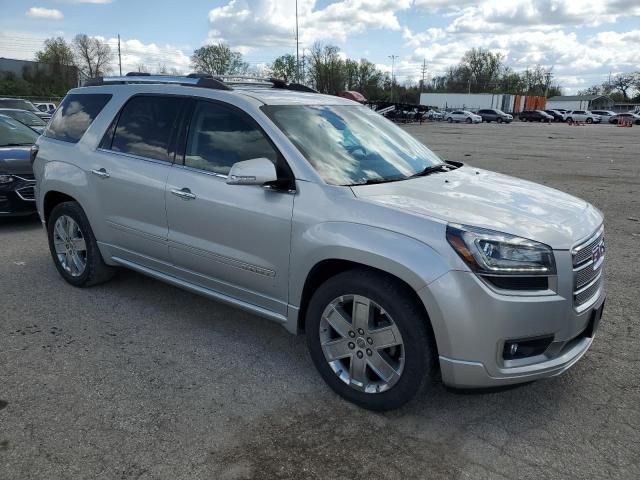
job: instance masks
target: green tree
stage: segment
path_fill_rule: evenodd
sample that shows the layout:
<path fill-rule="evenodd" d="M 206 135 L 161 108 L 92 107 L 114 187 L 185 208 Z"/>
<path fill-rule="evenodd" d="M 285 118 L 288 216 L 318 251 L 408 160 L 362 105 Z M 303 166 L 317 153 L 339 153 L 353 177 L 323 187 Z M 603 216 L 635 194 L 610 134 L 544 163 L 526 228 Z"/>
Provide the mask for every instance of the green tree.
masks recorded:
<path fill-rule="evenodd" d="M 286 54 L 276 58 L 270 66 L 269 69 L 274 77 L 286 80 L 288 81 L 297 80 L 298 75 L 296 58 L 290 54 Z"/>
<path fill-rule="evenodd" d="M 241 53 L 232 51 L 229 46 L 223 43 L 213 45 L 204 46 L 195 50 L 191 58 L 192 66 L 197 72 L 206 73 L 212 75 L 238 75 L 245 74 L 250 66 L 244 61 Z"/>
<path fill-rule="evenodd" d="M 43 49 L 35 53 L 35 61 L 48 64 L 69 67 L 75 65 L 74 53 L 71 45 L 65 41 L 63 37 L 53 37 L 45 40 Z"/>

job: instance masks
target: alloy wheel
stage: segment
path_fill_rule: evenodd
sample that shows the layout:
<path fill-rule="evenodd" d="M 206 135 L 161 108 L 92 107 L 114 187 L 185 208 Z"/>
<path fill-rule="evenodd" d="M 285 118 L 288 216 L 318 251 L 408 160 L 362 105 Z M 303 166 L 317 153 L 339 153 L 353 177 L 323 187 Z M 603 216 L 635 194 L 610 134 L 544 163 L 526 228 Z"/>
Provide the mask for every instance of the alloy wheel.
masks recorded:
<path fill-rule="evenodd" d="M 57 259 L 64 270 L 73 277 L 78 277 L 82 275 L 86 269 L 87 257 L 87 251 L 85 239 L 78 224 L 74 219 L 67 215 L 61 215 L 56 221 L 54 225 L 53 236 L 53 241 Z"/>
<path fill-rule="evenodd" d="M 324 356 L 333 372 L 345 383 L 356 390 L 368 393 L 377 393 L 387 391 L 399 381 L 405 365 L 405 351 L 402 337 L 396 324 L 389 314 L 379 305 L 367 297 L 356 295 L 343 295 L 330 302 L 323 312 L 319 327 L 320 341 Z"/>

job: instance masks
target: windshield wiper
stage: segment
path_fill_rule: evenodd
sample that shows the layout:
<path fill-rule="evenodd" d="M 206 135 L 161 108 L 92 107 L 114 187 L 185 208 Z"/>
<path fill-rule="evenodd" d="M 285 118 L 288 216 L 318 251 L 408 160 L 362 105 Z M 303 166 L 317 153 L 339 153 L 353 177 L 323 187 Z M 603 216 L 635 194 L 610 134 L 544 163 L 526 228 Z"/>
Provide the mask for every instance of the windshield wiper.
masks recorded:
<path fill-rule="evenodd" d="M 348 186 L 353 186 L 368 185 L 384 183 L 393 182 L 404 180 L 409 177 L 401 176 L 396 177 L 378 178 L 371 178 L 364 180 L 360 182 L 347 185 Z"/>
<path fill-rule="evenodd" d="M 411 175 L 406 178 L 412 178 L 431 175 L 431 174 L 441 172 L 446 172 L 458 168 L 447 164 L 442 163 L 442 164 L 431 165 L 416 173 Z"/>

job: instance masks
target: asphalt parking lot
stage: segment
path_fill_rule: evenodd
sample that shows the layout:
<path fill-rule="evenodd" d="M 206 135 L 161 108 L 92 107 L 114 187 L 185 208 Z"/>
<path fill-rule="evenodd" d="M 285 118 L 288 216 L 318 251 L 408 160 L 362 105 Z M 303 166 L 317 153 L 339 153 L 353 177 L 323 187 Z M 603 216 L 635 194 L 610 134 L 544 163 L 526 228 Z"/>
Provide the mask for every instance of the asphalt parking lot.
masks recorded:
<path fill-rule="evenodd" d="M 551 124 L 474 125 L 435 123 L 405 127 L 444 157 L 536 181 L 585 198 L 605 212 L 607 248 L 606 275 L 608 301 L 600 331 L 585 358 L 563 376 L 499 392 L 472 394 L 453 393 L 438 385 L 419 400 L 396 412 L 378 414 L 358 409 L 335 396 L 317 374 L 306 351 L 304 338 L 291 336 L 279 326 L 125 270 L 108 284 L 81 291 L 66 284 L 58 275 L 49 256 L 44 233 L 36 219 L 0 220 L 0 479 L 153 479 L 337 478 L 514 479 L 635 479 L 640 477 L 640 254 L 640 128 Z"/>

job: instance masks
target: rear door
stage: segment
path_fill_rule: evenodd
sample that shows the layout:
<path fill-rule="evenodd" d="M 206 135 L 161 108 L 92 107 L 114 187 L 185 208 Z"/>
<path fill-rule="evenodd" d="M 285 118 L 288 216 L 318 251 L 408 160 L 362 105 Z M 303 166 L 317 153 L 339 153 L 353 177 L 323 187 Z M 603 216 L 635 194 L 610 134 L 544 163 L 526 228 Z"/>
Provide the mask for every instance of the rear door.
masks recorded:
<path fill-rule="evenodd" d="M 173 262 L 187 280 L 232 297 L 284 315 L 287 311 L 290 240 L 294 195 L 291 191 L 267 189 L 261 186 L 231 185 L 226 184 L 227 174 L 234 163 L 264 156 L 273 161 L 280 176 L 289 178 L 291 187 L 293 179 L 284 159 L 257 123 L 244 112 L 223 102 L 201 100 L 196 103 L 190 123 L 183 162 L 170 169 L 166 192 L 170 255 Z"/>
<path fill-rule="evenodd" d="M 136 95 L 128 100 L 105 135 L 93 159 L 90 176 L 92 187 L 100 201 L 100 217 L 104 223 L 105 236 L 102 240 L 111 250 L 111 255 L 130 261 L 152 267 L 156 267 L 169 260 L 167 240 L 168 232 L 165 199 L 165 185 L 175 156 L 176 134 L 188 101 L 180 97 L 156 95 Z"/>

